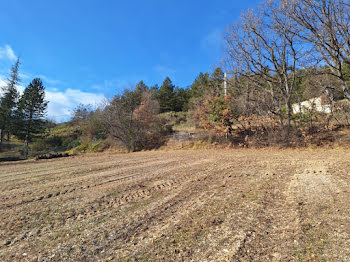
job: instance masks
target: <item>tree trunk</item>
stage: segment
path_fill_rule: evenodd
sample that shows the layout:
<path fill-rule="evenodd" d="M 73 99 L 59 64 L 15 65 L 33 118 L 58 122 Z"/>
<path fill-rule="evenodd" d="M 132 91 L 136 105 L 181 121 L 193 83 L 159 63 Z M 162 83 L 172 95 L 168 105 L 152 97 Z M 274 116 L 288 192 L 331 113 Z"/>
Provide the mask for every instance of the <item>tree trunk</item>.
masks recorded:
<path fill-rule="evenodd" d="M 287 129 L 286 138 L 288 138 L 290 132 L 291 118 L 291 106 L 289 100 L 286 104 L 286 127 Z"/>
<path fill-rule="evenodd" d="M 28 158 L 29 144 L 28 135 L 26 135 L 25 141 L 24 152 L 24 156 L 26 160 Z"/>
<path fill-rule="evenodd" d="M 280 121 L 280 126 L 283 131 L 284 128 L 284 121 L 282 112 L 281 110 L 279 115 Z"/>

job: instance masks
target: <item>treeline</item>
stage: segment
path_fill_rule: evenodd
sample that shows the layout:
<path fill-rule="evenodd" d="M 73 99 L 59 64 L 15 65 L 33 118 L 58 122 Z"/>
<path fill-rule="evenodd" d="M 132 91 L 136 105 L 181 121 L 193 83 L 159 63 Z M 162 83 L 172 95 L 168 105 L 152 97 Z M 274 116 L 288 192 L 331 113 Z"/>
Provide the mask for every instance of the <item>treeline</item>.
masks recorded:
<path fill-rule="evenodd" d="M 92 141 L 110 138 L 114 141 L 118 141 L 129 151 L 156 148 L 165 143 L 167 137 L 172 131 L 172 123 L 163 117 L 168 112 L 182 112 L 185 119 L 211 135 L 210 141 L 214 140 L 239 145 L 248 146 L 253 143 L 266 146 L 277 144 L 290 145 L 306 145 L 316 136 L 328 133 L 336 128 L 350 126 L 350 92 L 349 88 L 350 74 L 350 5 L 347 1 L 337 0 L 268 0 L 255 9 L 243 13 L 238 21 L 228 27 L 224 38 L 225 52 L 224 66 L 228 76 L 226 80 L 220 67 L 211 72 L 200 73 L 189 87 L 184 88 L 176 87 L 168 76 L 161 85 L 148 86 L 142 80 L 133 88 L 126 90 L 95 110 L 83 105 L 77 108 L 70 123 L 82 126 L 81 134 Z M 12 134 L 30 141 L 31 137 L 36 131 L 16 133 L 15 123 L 24 123 L 21 128 L 28 127 L 28 123 L 35 123 L 28 113 L 24 114 L 25 96 L 19 99 L 16 93 L 10 87 L 16 85 L 18 75 L 11 74 L 2 99 L 2 127 L 3 133 Z M 43 99 L 39 104 L 43 105 L 35 119 L 42 120 L 46 106 Z M 77 144 L 78 133 L 73 140 L 66 139 L 63 144 Z M 34 80 L 28 89 L 42 85 L 40 80 Z M 61 144 L 57 138 L 56 145 Z M 12 72 L 16 72 L 15 66 Z"/>
<path fill-rule="evenodd" d="M 159 112 L 176 111 L 189 111 L 188 117 L 196 121 L 197 125 L 232 143 L 247 143 L 253 139 L 262 141 L 266 145 L 277 143 L 291 144 L 300 142 L 304 144 L 313 134 L 330 131 L 334 126 L 345 126 L 349 124 L 350 100 L 349 82 L 350 70 L 350 6 L 347 1 L 337 0 L 270 0 L 264 2 L 254 10 L 249 10 L 241 15 L 240 20 L 227 28 L 224 40 L 225 48 L 225 67 L 230 76 L 227 80 L 227 94 L 224 93 L 224 73 L 219 67 L 211 75 L 202 72 L 188 88 L 176 88 L 168 77 L 161 86 L 148 87 L 141 81 L 135 89 L 116 96 L 101 112 L 108 114 L 100 119 L 106 119 L 107 132 L 124 143 L 129 150 L 137 150 L 145 147 L 144 142 L 152 140 L 147 136 L 161 131 L 154 126 L 162 126 L 156 120 Z M 150 126 L 146 127 L 140 115 L 155 116 L 149 119 Z"/>
<path fill-rule="evenodd" d="M 238 120 L 244 120 L 243 116 L 248 118 L 245 124 L 249 126 L 255 116 L 260 116 L 260 120 L 265 118 L 267 123 L 260 125 L 261 132 L 276 131 L 276 123 L 270 123 L 277 119 L 280 131 L 285 131 L 281 136 L 285 141 L 304 132 L 304 117 L 312 123 L 313 105 L 309 105 L 303 111 L 301 105 L 299 114 L 293 111 L 293 104 L 297 103 L 301 104 L 305 97 L 312 98 L 323 95 L 327 98 L 331 114 L 326 117 L 326 127 L 329 127 L 330 118 L 336 118 L 334 112 L 339 108 L 335 101 L 344 98 L 350 101 L 349 84 L 350 48 L 349 40 L 350 36 L 350 5 L 348 1 L 338 0 L 274 0 L 264 2 L 254 10 L 249 10 L 241 15 L 241 19 L 227 29 L 225 39 L 226 55 L 225 59 L 226 65 L 233 78 L 232 84 L 234 96 L 243 98 L 239 101 L 235 99 L 230 101 L 235 103 L 228 114 L 229 119 L 234 114 Z M 230 129 L 230 123 L 228 122 L 226 129 Z"/>
<path fill-rule="evenodd" d="M 223 90 L 224 74 L 222 69 L 219 67 L 214 70 L 213 74 L 205 73 L 200 73 L 191 86 L 184 88 L 182 88 L 175 86 L 170 78 L 166 77 L 161 85 L 148 86 L 142 80 L 136 84 L 134 90 L 136 94 L 150 93 L 153 99 L 157 100 L 159 107 L 159 113 L 171 112 L 183 112 L 194 109 L 198 103 L 199 98 L 209 94 L 214 95 L 223 95 Z"/>
<path fill-rule="evenodd" d="M 225 49 L 225 66 L 230 76 L 229 85 L 229 93 L 227 97 L 217 96 L 207 97 L 197 111 L 197 118 L 203 127 L 216 130 L 218 134 L 232 139 L 244 137 L 243 143 L 252 138 L 259 140 L 264 140 L 267 145 L 274 142 L 289 144 L 308 141 L 315 133 L 325 133 L 332 129 L 332 125 L 344 126 L 349 124 L 349 89 L 350 47 L 349 43 L 350 35 L 350 5 L 348 1 L 336 0 L 273 0 L 264 2 L 255 9 L 242 13 L 239 20 L 227 28 L 224 39 Z"/>
<path fill-rule="evenodd" d="M 110 137 L 121 142 L 128 151 L 133 151 L 156 148 L 162 145 L 166 140 L 166 136 L 171 133 L 172 127 L 169 121 L 159 116 L 160 114 L 170 112 L 183 112 L 192 111 L 197 108 L 205 94 L 218 95 L 223 92 L 222 87 L 224 79 L 224 74 L 221 68 L 217 68 L 210 76 L 209 73 L 200 73 L 191 86 L 186 88 L 180 88 L 175 86 L 169 77 L 166 77 L 161 86 L 148 86 L 141 80 L 135 87 L 117 95 L 110 101 L 97 110 L 92 110 L 90 106 L 80 105 L 75 109 L 71 123 L 79 123 L 83 122 L 87 123 L 85 130 L 91 140 L 96 139 Z"/>
<path fill-rule="evenodd" d="M 5 136 L 9 142 L 11 136 L 14 136 L 23 141 L 24 141 L 23 156 L 28 157 L 29 144 L 34 139 L 42 135 L 45 131 L 47 121 L 45 120 L 47 105 L 48 103 L 45 99 L 45 88 L 41 80 L 38 78 L 33 79 L 29 85 L 25 88 L 24 93 L 20 95 L 17 89 L 17 87 L 20 82 L 19 71 L 20 59 L 18 58 L 16 62 L 12 67 L 8 79 L 7 77 L 6 85 L 2 89 L 2 95 L 0 98 L 0 149 L 2 145 Z"/>

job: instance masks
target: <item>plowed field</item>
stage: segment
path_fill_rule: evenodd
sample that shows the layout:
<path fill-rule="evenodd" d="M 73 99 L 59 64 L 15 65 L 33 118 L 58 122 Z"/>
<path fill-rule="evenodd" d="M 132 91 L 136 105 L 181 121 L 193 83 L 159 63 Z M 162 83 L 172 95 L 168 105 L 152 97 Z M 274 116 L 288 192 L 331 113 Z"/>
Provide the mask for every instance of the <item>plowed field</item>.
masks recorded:
<path fill-rule="evenodd" d="M 128 154 L 105 154 L 78 156 L 61 159 L 46 160 L 0 164 L 0 261 L 350 261 L 350 152 L 343 150 L 189 150 L 144 152 Z"/>

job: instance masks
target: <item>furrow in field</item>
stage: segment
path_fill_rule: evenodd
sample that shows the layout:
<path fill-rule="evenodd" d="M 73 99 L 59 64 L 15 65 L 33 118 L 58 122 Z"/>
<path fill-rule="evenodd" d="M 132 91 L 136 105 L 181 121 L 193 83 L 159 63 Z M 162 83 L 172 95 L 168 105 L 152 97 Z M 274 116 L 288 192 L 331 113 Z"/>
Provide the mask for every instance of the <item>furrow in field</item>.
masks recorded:
<path fill-rule="evenodd" d="M 70 179 L 69 180 L 55 179 L 59 182 L 51 183 L 45 183 L 35 184 L 30 187 L 26 187 L 26 191 L 24 192 L 20 190 L 17 194 L 16 191 L 9 193 L 8 191 L 4 191 L 0 196 L 3 195 L 6 201 L 6 207 L 11 207 L 33 202 L 36 201 L 41 201 L 45 199 L 77 191 L 90 189 L 96 187 L 100 187 L 106 184 L 113 183 L 117 183 L 121 181 L 136 178 L 153 175 L 151 174 L 156 170 L 186 168 L 187 164 L 172 160 L 163 160 L 161 161 L 150 161 L 144 164 L 140 164 L 139 166 L 123 167 L 119 168 L 116 170 L 112 168 L 111 170 L 100 172 L 97 170 L 92 170 L 87 174 L 83 174 L 79 177 Z M 202 160 L 198 161 L 193 161 L 191 165 L 201 164 Z M 57 191 L 57 187 L 64 190 Z M 124 174 L 131 174 L 132 175 L 126 175 Z"/>
<path fill-rule="evenodd" d="M 166 171 L 158 170 L 158 179 L 161 177 L 168 179 L 165 183 L 158 183 L 151 187 L 133 192 L 123 194 L 118 188 L 112 187 L 108 190 L 105 186 L 103 192 L 97 188 L 90 188 L 85 194 L 93 195 L 95 190 L 98 193 L 104 192 L 101 198 L 92 201 L 85 202 L 81 202 L 82 207 L 75 207 L 73 214 L 69 211 L 64 214 L 59 215 L 65 224 L 69 220 L 79 218 L 80 220 L 86 217 L 88 217 L 94 214 L 102 207 L 106 207 L 115 208 L 121 204 L 142 199 L 153 193 L 167 188 L 177 184 L 186 179 L 190 179 L 188 173 L 186 178 L 182 177 L 183 175 L 177 177 L 172 180 L 170 172 L 182 166 L 177 164 L 177 167 L 171 167 L 173 168 L 166 167 Z M 27 213 L 26 217 L 19 218 L 9 224 L 2 225 L 3 227 L 12 228 L 15 224 L 18 228 L 18 223 L 23 220 L 22 224 L 28 227 L 29 223 L 28 218 L 32 217 L 34 219 L 33 223 L 38 222 L 37 216 L 39 215 L 37 211 L 31 215 L 31 210 L 37 210 L 37 204 L 31 203 L 27 203 L 20 212 L 19 206 L 6 211 L 15 218 L 16 213 Z M 66 206 L 71 201 L 75 201 L 80 198 L 78 192 L 69 192 L 75 195 L 63 198 L 62 194 L 57 200 L 52 201 L 51 199 L 42 199 L 43 203 L 50 202 L 54 205 L 52 202 L 56 202 L 59 206 L 61 201 Z M 199 167 L 208 160 L 200 160 L 199 163 L 192 163 L 192 168 L 198 166 Z M 154 177 L 144 177 L 142 182 L 149 182 L 148 180 L 156 179 Z M 46 210 L 45 213 L 48 216 L 56 210 L 52 209 L 48 214 Z M 113 192 L 110 195 L 105 193 L 109 191 Z M 142 176 L 139 176 L 137 181 L 141 180 Z M 125 187 L 125 185 L 121 185 L 121 189 Z M 116 191 L 119 195 L 115 196 Z M 132 189 L 126 187 L 129 191 Z M 56 197 L 52 196 L 54 200 Z"/>
<path fill-rule="evenodd" d="M 205 261 L 348 261 L 350 256 L 350 185 L 348 153 L 335 151 L 261 150 L 185 150 L 164 152 L 142 152 L 133 154 L 85 156 L 36 162 L 18 163 L 0 166 L 0 209 L 0 261 Z"/>

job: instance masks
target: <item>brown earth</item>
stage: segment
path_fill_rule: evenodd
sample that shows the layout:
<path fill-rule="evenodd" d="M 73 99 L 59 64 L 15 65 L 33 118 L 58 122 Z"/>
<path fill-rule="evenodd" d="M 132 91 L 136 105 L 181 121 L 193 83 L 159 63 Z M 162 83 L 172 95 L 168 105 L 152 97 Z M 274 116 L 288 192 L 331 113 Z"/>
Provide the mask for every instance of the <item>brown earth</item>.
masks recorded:
<path fill-rule="evenodd" d="M 126 154 L 109 154 L 89 155 L 58 159 L 0 164 L 0 261 L 350 261 L 350 152 L 343 150 L 243 150 L 188 150 L 145 152 Z"/>

